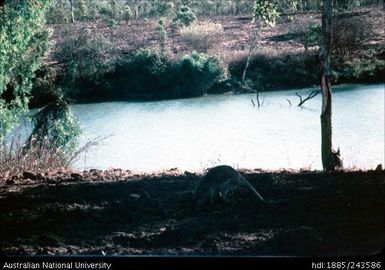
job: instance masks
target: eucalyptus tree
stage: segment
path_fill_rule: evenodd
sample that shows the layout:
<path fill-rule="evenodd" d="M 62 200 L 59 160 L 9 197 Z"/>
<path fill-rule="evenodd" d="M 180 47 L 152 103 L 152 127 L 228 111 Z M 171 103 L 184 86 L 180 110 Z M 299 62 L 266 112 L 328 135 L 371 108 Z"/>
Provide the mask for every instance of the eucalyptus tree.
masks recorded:
<path fill-rule="evenodd" d="M 332 27 L 333 5 L 333 0 L 323 0 L 322 11 L 322 36 L 320 46 L 320 55 L 319 53 L 321 72 L 321 86 L 320 84 L 322 95 L 321 124 L 321 149 L 322 163 L 324 170 L 334 170 L 337 168 L 342 168 L 342 161 L 340 158 L 340 151 L 334 151 L 332 144 L 332 97 L 331 84 L 332 74 L 330 60 L 332 40 Z M 259 20 L 273 27 L 279 15 L 278 8 L 278 1 L 262 0 L 254 0 L 254 18 Z M 292 2 L 289 6 L 297 5 L 298 1 L 296 0 L 287 0 Z"/>
<path fill-rule="evenodd" d="M 331 47 L 332 41 L 332 19 L 333 9 L 332 0 L 323 0 L 322 13 L 322 40 L 320 46 L 321 81 L 322 100 L 321 121 L 321 148 L 322 162 L 324 170 L 333 170 L 342 166 L 342 162 L 340 158 L 340 151 L 334 151 L 332 145 L 332 102 L 331 79 L 332 74 L 330 62 Z"/>

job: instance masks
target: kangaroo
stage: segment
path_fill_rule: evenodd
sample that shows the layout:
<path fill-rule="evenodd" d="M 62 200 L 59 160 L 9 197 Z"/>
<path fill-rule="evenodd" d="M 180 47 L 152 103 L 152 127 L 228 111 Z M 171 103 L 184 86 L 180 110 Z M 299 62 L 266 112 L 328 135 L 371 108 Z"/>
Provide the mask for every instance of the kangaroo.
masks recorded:
<path fill-rule="evenodd" d="M 337 151 L 332 150 L 334 151 L 332 151 L 333 159 L 333 163 L 335 167 L 335 169 L 342 169 L 343 167 L 343 162 L 340 156 L 341 156 L 340 152 L 340 148 L 339 147 Z"/>
<path fill-rule="evenodd" d="M 239 187 L 244 187 L 254 193 L 258 200 L 264 202 L 264 200 L 262 197 L 248 181 L 240 174 L 236 170 L 229 166 L 225 165 L 222 165 L 211 168 L 203 178 L 200 181 L 196 189 L 195 194 L 196 203 L 198 208 L 204 203 L 208 201 L 213 204 L 215 198 L 219 195 L 225 202 L 229 202 L 229 192 L 233 191 Z"/>

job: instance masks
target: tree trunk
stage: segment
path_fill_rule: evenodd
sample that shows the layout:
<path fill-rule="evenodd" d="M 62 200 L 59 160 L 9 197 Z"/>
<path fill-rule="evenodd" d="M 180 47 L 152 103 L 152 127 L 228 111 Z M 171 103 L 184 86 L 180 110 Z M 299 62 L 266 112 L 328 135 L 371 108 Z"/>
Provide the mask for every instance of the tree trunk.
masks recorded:
<path fill-rule="evenodd" d="M 244 87 L 246 84 L 245 80 L 248 67 L 249 67 L 250 58 L 250 54 L 248 54 L 245 66 L 243 71 L 242 76 L 241 82 Z"/>
<path fill-rule="evenodd" d="M 69 0 L 70 4 L 71 19 L 72 24 L 73 23 L 75 22 L 74 9 L 74 5 L 73 0 Z"/>
<path fill-rule="evenodd" d="M 323 0 L 322 21 L 323 40 L 321 44 L 320 53 L 321 77 L 322 104 L 321 119 L 321 146 L 322 162 L 324 170 L 334 170 L 335 166 L 333 161 L 332 136 L 332 123 L 331 119 L 332 113 L 332 104 L 331 81 L 330 55 L 331 49 L 332 27 L 331 28 L 332 10 L 332 0 Z"/>

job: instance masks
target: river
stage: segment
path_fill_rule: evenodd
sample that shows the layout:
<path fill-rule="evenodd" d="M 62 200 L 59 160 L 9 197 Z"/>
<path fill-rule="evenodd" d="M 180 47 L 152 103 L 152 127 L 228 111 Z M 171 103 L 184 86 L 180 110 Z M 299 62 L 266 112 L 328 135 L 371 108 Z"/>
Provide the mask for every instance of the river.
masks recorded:
<path fill-rule="evenodd" d="M 301 107 L 297 106 L 299 99 L 295 94 L 296 90 L 261 93 L 262 106 L 258 108 L 253 106 L 251 99 L 256 103 L 255 94 L 235 95 L 210 95 L 197 98 L 148 102 L 113 102 L 73 105 L 74 114 L 79 118 L 83 128 L 81 144 L 97 137 L 109 136 L 102 143 L 84 153 L 74 165 L 78 169 L 100 168 L 98 169 L 120 168 L 143 172 L 157 171 L 176 167 L 182 170 L 199 171 L 217 164 L 228 164 L 238 168 L 260 168 L 269 170 L 280 169 L 321 169 L 320 126 L 321 94 L 310 100 Z M 379 163 L 384 164 L 384 97 L 385 87 L 382 83 L 374 85 L 352 85 L 333 87 L 333 144 L 335 148 L 340 147 L 345 168 L 373 169 Z M 298 92 L 304 97 L 313 90 L 309 88 Z"/>

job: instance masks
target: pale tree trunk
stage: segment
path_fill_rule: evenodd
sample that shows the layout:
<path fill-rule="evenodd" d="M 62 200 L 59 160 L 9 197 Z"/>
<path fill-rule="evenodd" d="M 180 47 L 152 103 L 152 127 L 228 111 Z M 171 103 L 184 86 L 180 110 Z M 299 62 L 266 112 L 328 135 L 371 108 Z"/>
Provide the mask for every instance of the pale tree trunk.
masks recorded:
<path fill-rule="evenodd" d="M 331 74 L 330 59 L 332 35 L 332 0 L 323 0 L 322 21 L 322 25 L 323 39 L 320 48 L 321 79 L 322 102 L 321 121 L 321 146 L 322 162 L 324 170 L 332 170 L 342 167 L 342 162 L 339 156 L 339 152 L 334 152 L 332 145 L 332 103 L 331 80 Z"/>
<path fill-rule="evenodd" d="M 249 50 L 247 56 L 246 63 L 244 67 L 242 75 L 241 82 L 243 86 L 246 86 L 246 82 L 245 82 L 247 70 L 249 66 L 250 60 L 252 56 L 255 52 L 257 48 L 258 36 L 258 29 L 257 27 L 253 30 L 251 30 L 248 36 L 249 41 Z"/>
<path fill-rule="evenodd" d="M 72 24 L 73 23 L 75 22 L 74 9 L 74 5 L 73 1 L 75 0 L 69 0 L 70 4 L 71 19 Z"/>
<path fill-rule="evenodd" d="M 250 62 L 250 60 L 252 56 L 255 52 L 257 48 L 258 38 L 258 27 L 257 27 L 249 33 L 249 50 L 247 56 L 246 62 L 244 67 L 242 75 L 241 82 L 242 87 L 246 88 L 249 90 L 250 90 L 250 86 L 247 85 L 246 80 L 246 75 Z M 254 89 L 256 90 L 252 91 L 256 93 L 256 95 L 258 107 L 262 106 L 261 105 L 259 98 L 259 93 L 258 89 Z"/>

